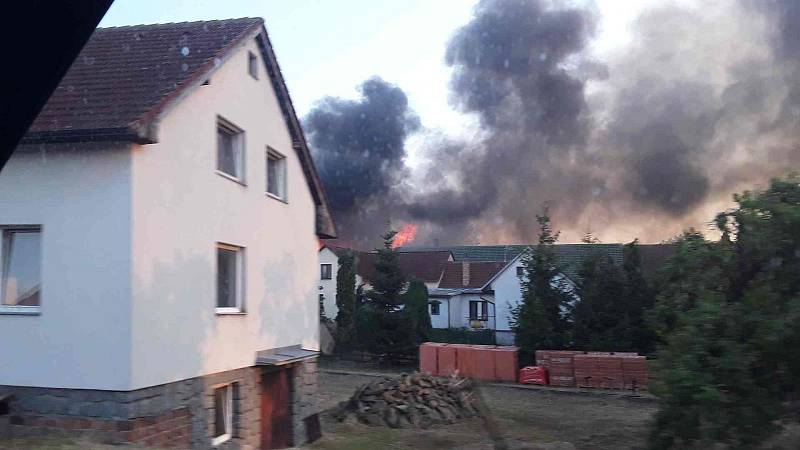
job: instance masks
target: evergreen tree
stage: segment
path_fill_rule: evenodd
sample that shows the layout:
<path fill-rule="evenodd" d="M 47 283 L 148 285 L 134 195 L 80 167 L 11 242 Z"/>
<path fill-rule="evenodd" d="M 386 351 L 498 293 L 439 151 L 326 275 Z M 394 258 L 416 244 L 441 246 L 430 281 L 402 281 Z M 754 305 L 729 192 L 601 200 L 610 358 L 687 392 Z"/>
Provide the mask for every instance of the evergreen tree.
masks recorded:
<path fill-rule="evenodd" d="M 428 291 L 425 283 L 417 279 L 412 279 L 404 296 L 404 302 L 405 306 L 403 311 L 406 313 L 410 327 L 411 341 L 414 346 L 418 345 L 429 340 L 431 328 L 432 328 L 428 302 Z"/>
<path fill-rule="evenodd" d="M 525 276 L 521 283 L 522 303 L 514 306 L 511 311 L 511 326 L 515 334 L 516 342 L 524 351 L 529 353 L 537 349 L 563 349 L 569 342 L 568 332 L 569 322 L 565 314 L 572 299 L 565 282 L 557 265 L 553 246 L 558 240 L 559 232 L 554 232 L 551 227 L 549 213 L 549 209 L 546 204 L 542 215 L 536 215 L 540 230 L 538 244 L 535 251 L 526 253 L 522 259 Z"/>
<path fill-rule="evenodd" d="M 720 442 L 728 448 L 755 448 L 779 428 L 780 420 L 788 417 L 787 405 L 800 394 L 800 360 L 793 352 L 800 344 L 800 189 L 800 177 L 791 176 L 786 179 L 773 181 L 765 192 L 749 192 L 735 196 L 739 208 L 719 215 L 717 223 L 724 238 L 710 243 L 697 233 L 687 233 L 678 242 L 678 251 L 666 269 L 665 278 L 667 282 L 657 298 L 653 319 L 663 343 L 659 351 L 658 394 L 662 400 L 650 438 L 651 449 L 693 448 Z"/>
<path fill-rule="evenodd" d="M 401 293 L 407 281 L 399 266 L 399 261 L 397 253 L 393 248 L 394 237 L 398 233 L 394 230 L 390 230 L 380 237 L 384 240 L 383 248 L 376 249 L 377 255 L 373 279 L 370 281 L 372 288 L 368 294 L 372 303 L 376 306 L 379 306 L 389 312 L 397 311 L 402 303 L 402 298 Z"/>
<path fill-rule="evenodd" d="M 629 325 L 630 350 L 636 351 L 642 354 L 650 354 L 654 350 L 655 340 L 655 334 L 645 319 L 645 313 L 653 307 L 655 300 L 655 291 L 645 277 L 643 271 L 638 239 L 623 246 L 623 261 L 624 287 L 622 291 L 622 299 Z"/>
<path fill-rule="evenodd" d="M 338 258 L 339 267 L 336 280 L 336 303 L 338 310 L 335 320 L 337 325 L 336 332 L 336 343 L 337 351 L 343 352 L 352 349 L 356 341 L 356 325 L 355 321 L 356 309 L 356 305 L 355 256 L 353 252 L 349 251 Z"/>
<path fill-rule="evenodd" d="M 580 280 L 578 284 L 578 299 L 573 310 L 573 331 L 572 335 L 574 348 L 581 350 L 596 350 L 615 351 L 632 350 L 632 341 L 629 314 L 622 294 L 625 285 L 622 271 L 610 256 L 593 251 L 584 259 L 579 270 Z"/>
<path fill-rule="evenodd" d="M 393 242 L 396 232 L 390 229 L 382 237 L 384 243 L 383 248 L 376 249 L 377 254 L 374 275 L 370 281 L 371 289 L 366 294 L 368 300 L 361 310 L 362 316 L 360 329 L 363 333 L 360 338 L 370 351 L 390 357 L 414 353 L 415 347 L 411 339 L 410 325 L 407 314 L 402 312 L 403 297 L 402 292 L 406 284 L 406 278 L 399 266 L 399 260 L 396 252 L 393 248 Z"/>

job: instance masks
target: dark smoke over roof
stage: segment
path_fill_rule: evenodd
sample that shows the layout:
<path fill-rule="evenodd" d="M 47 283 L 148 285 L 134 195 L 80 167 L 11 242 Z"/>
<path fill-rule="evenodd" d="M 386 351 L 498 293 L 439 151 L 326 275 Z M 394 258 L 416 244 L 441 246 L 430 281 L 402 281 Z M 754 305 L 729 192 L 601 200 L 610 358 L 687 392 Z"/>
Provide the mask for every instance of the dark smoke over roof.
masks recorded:
<path fill-rule="evenodd" d="M 532 241 L 536 233 L 535 214 L 549 201 L 555 224 L 568 240 L 576 241 L 588 229 L 605 241 L 640 239 L 651 242 L 666 239 L 689 226 L 702 227 L 716 212 L 729 206 L 732 193 L 765 184 L 769 178 L 800 169 L 800 2 L 733 0 L 685 6 L 666 5 L 645 11 L 635 22 L 632 42 L 615 52 L 597 53 L 591 45 L 597 34 L 600 15 L 593 7 L 536 0 L 482 0 L 475 8 L 473 18 L 452 35 L 443 60 L 452 70 L 450 89 L 452 106 L 477 120 L 474 137 L 449 137 L 420 127 L 401 90 L 375 80 L 367 81 L 384 87 L 358 101 L 327 99 L 305 119 L 338 217 L 359 217 L 341 228 L 352 239 L 373 241 L 387 220 L 420 222 L 421 243 L 507 243 Z M 424 162 L 412 170 L 404 164 L 406 138 L 418 130 L 426 137 L 415 150 Z M 378 159 L 352 159 L 367 150 Z"/>

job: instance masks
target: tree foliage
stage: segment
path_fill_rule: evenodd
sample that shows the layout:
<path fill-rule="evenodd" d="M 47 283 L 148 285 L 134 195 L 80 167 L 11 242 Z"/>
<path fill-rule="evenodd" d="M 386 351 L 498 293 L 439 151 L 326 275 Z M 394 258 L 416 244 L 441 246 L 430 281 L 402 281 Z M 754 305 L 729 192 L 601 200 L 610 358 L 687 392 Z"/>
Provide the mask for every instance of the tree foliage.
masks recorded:
<path fill-rule="evenodd" d="M 338 264 L 339 266 L 336 279 L 336 303 L 338 311 L 335 319 L 336 323 L 336 343 L 337 351 L 346 351 L 352 349 L 356 341 L 356 325 L 355 321 L 356 309 L 356 299 L 355 256 L 353 252 L 349 251 L 338 258 Z"/>
<path fill-rule="evenodd" d="M 800 359 L 794 353 L 800 342 L 800 177 L 791 176 L 785 179 L 773 180 L 769 188 L 761 192 L 748 192 L 734 197 L 739 207 L 719 215 L 716 223 L 723 237 L 717 242 L 706 241 L 698 232 L 687 232 L 678 241 L 678 252 L 667 267 L 664 287 L 658 296 L 651 320 L 663 343 L 659 351 L 659 383 L 657 392 L 662 401 L 650 439 L 653 449 L 671 449 L 722 443 L 731 448 L 753 448 L 779 428 L 779 420 L 787 415 L 787 402 L 800 394 Z"/>
<path fill-rule="evenodd" d="M 359 310 L 358 328 L 360 341 L 367 350 L 390 357 L 411 354 L 416 348 L 412 340 L 408 315 L 401 310 L 404 298 L 402 294 L 406 284 L 406 278 L 399 266 L 399 260 L 396 252 L 392 247 L 396 232 L 390 229 L 382 237 L 384 241 L 383 247 L 376 250 L 377 254 L 374 275 L 370 281 L 371 289 L 365 293 L 367 300 Z"/>
<path fill-rule="evenodd" d="M 432 327 L 428 303 L 428 289 L 423 281 L 416 279 L 412 279 L 404 296 L 404 309 L 410 328 L 411 341 L 414 346 L 418 345 L 429 340 Z"/>
<path fill-rule="evenodd" d="M 580 281 L 578 288 L 579 299 L 576 303 L 572 313 L 573 320 L 572 345 L 575 349 L 584 350 L 625 351 L 632 349 L 632 333 L 628 308 L 623 294 L 625 290 L 625 279 L 622 271 L 611 257 L 594 251 L 583 262 L 579 271 Z"/>
<path fill-rule="evenodd" d="M 525 274 L 521 282 L 522 302 L 511 309 L 511 327 L 514 332 L 517 345 L 528 353 L 541 348 L 557 349 L 564 348 L 569 342 L 568 332 L 569 321 L 565 314 L 572 300 L 557 264 L 553 248 L 560 234 L 552 230 L 548 208 L 546 204 L 543 213 L 537 216 L 540 232 L 537 246 L 535 250 L 524 255 L 522 259 Z"/>

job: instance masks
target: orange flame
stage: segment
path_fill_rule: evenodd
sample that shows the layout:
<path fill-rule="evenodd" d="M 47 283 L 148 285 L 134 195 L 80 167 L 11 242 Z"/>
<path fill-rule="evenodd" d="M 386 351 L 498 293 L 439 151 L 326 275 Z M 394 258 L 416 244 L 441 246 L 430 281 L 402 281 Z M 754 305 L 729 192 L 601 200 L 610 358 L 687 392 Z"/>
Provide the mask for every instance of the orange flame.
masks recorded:
<path fill-rule="evenodd" d="M 402 246 L 413 241 L 416 237 L 417 231 L 418 228 L 416 224 L 411 223 L 403 226 L 398 232 L 395 236 L 392 246 L 392 248 L 397 248 Z"/>

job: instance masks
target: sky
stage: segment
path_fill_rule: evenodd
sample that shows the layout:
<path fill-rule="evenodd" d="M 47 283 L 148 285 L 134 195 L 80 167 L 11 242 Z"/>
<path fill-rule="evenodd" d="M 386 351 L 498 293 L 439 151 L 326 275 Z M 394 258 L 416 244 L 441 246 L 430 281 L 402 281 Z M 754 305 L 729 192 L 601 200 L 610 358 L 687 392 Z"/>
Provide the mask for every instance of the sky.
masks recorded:
<path fill-rule="evenodd" d="M 243 17 L 263 17 L 333 208 L 344 243 L 372 247 L 389 220 L 395 228 L 413 223 L 419 226 L 418 244 L 521 243 L 536 241 L 536 217 L 546 206 L 564 242 L 578 242 L 588 231 L 604 242 L 661 242 L 691 227 L 712 234 L 714 214 L 733 206 L 732 194 L 764 186 L 770 179 L 800 167 L 800 1 L 754 2 L 750 0 L 427 0 L 301 0 L 283 1 L 229 0 L 116 0 L 101 23 L 101 27 Z"/>
<path fill-rule="evenodd" d="M 446 45 L 454 30 L 468 22 L 477 0 L 404 0 L 382 1 L 357 0 L 191 0 L 116 0 L 99 25 L 103 27 L 243 17 L 263 17 L 287 83 L 295 108 L 302 117 L 309 112 L 315 102 L 326 96 L 357 97 L 357 84 L 375 75 L 401 87 L 408 96 L 410 105 L 419 115 L 427 127 L 441 129 L 457 134 L 463 131 L 464 116 L 453 109 L 449 103 L 447 86 L 451 70 L 442 62 Z M 597 53 L 612 52 L 630 40 L 629 26 L 639 13 L 654 2 L 642 0 L 621 2 L 610 0 L 597 3 L 603 15 L 600 34 L 594 43 Z"/>

